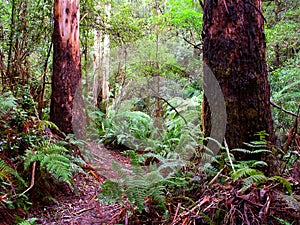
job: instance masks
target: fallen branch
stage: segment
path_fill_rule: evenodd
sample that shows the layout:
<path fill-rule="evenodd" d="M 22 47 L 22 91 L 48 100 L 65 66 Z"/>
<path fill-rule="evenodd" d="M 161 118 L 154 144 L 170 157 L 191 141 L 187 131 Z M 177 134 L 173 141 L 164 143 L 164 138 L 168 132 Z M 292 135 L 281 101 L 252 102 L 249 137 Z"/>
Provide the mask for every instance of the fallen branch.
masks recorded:
<path fill-rule="evenodd" d="M 89 208 L 85 208 L 78 211 L 73 214 L 78 215 L 84 212 L 94 209 L 96 207 L 91 207 Z"/>
<path fill-rule="evenodd" d="M 217 179 L 219 177 L 226 167 L 226 164 L 215 176 L 208 184 L 208 185 L 212 185 Z"/>

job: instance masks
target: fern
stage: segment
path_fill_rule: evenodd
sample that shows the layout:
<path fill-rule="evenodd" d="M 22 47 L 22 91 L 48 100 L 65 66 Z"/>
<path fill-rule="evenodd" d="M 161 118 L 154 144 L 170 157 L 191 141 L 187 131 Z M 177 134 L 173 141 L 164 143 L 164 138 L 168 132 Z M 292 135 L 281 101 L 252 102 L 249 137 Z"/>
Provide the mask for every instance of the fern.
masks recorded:
<path fill-rule="evenodd" d="M 244 178 L 250 176 L 254 181 L 258 181 L 264 179 L 266 179 L 265 174 L 264 176 L 263 172 L 257 170 L 252 168 L 246 167 L 245 168 L 241 168 L 232 173 L 231 174 L 231 175 L 234 180 L 235 181 L 241 178 Z"/>
<path fill-rule="evenodd" d="M 53 154 L 49 154 L 44 156 L 41 161 L 40 164 L 41 167 L 44 168 L 53 175 L 56 179 L 60 181 L 64 181 L 68 183 L 70 183 L 70 179 L 72 175 L 71 167 L 71 163 L 69 158 L 65 156 L 54 153 Z"/>
<path fill-rule="evenodd" d="M 59 129 L 53 122 L 46 120 L 39 120 L 36 124 L 36 129 L 39 131 L 46 130 L 44 129 L 48 128 L 56 130 L 60 130 Z"/>
<path fill-rule="evenodd" d="M 290 182 L 284 178 L 280 176 L 274 176 L 267 179 L 271 181 L 276 181 L 283 185 L 287 190 L 290 195 L 292 195 L 292 187 Z"/>
<path fill-rule="evenodd" d="M 30 218 L 26 220 L 18 223 L 18 225 L 34 225 L 35 223 L 36 220 L 37 222 L 37 218 Z"/>
<path fill-rule="evenodd" d="M 0 117 L 4 114 L 10 109 L 12 108 L 16 108 L 17 105 L 16 100 L 14 97 L 13 98 L 11 92 L 7 92 L 0 95 Z"/>
<path fill-rule="evenodd" d="M 242 193 L 255 183 L 258 184 L 259 184 L 267 180 L 267 177 L 260 171 L 252 168 L 246 167 L 238 169 L 234 172 L 231 173 L 231 176 L 234 180 L 235 181 L 239 179 L 243 178 L 243 186 L 240 190 Z"/>
<path fill-rule="evenodd" d="M 72 173 L 76 171 L 81 170 L 79 166 L 75 162 L 73 158 L 69 154 L 69 150 L 62 146 L 65 143 L 61 142 L 55 143 L 50 143 L 46 141 L 43 141 L 32 149 L 28 149 L 25 154 L 25 158 L 24 165 L 25 169 L 29 167 L 32 162 L 40 162 L 41 169 L 45 170 L 51 174 L 56 180 L 65 182 L 71 184 L 71 179 Z"/>
<path fill-rule="evenodd" d="M 167 168 L 176 171 L 174 168 L 178 169 L 178 164 L 174 161 L 170 161 L 168 165 L 167 160 L 161 156 L 149 153 L 150 157 L 156 156 L 162 162 L 160 166 L 156 166 L 155 164 L 150 165 L 149 171 L 145 171 L 145 169 L 138 165 L 134 165 L 131 171 L 121 168 L 118 164 L 114 163 L 113 165 L 118 172 L 120 179 L 113 181 L 106 181 L 102 186 L 103 189 L 99 197 L 101 201 L 111 202 L 114 198 L 116 202 L 123 202 L 125 205 L 124 197 L 129 200 L 130 206 L 130 210 L 137 210 L 140 214 L 145 207 L 145 201 L 148 199 L 160 209 L 166 209 L 165 201 L 165 193 L 168 186 L 173 186 L 177 188 L 185 184 L 178 176 L 164 176 L 161 170 Z"/>
<path fill-rule="evenodd" d="M 10 167 L 0 158 L 0 180 L 2 180 L 6 181 L 11 184 L 12 184 L 13 175 L 19 182 L 20 182 L 24 185 L 26 184 L 22 177 L 18 174 L 18 172 Z"/>

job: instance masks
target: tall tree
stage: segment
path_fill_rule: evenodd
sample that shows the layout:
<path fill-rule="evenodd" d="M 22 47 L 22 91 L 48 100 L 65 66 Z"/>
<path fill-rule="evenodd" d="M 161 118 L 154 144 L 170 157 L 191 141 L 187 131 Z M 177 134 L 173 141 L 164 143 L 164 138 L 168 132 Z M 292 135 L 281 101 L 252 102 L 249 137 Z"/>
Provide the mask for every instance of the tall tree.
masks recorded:
<path fill-rule="evenodd" d="M 262 0 L 247 1 L 241 0 L 205 0 L 204 5 L 203 38 L 203 54 L 204 62 L 212 72 L 211 74 L 205 69 L 204 83 L 209 90 L 210 76 L 215 76 L 222 90 L 225 100 L 227 115 L 227 123 L 225 137 L 230 148 L 243 147 L 243 143 L 255 140 L 255 134 L 259 132 L 264 131 L 269 134 L 269 140 L 273 141 L 273 125 L 270 107 L 270 90 L 267 76 L 265 54 L 266 44 L 264 30 L 264 18 L 262 12 Z M 205 136 L 209 136 L 213 123 L 209 105 L 219 100 L 214 98 L 213 90 L 210 90 L 210 104 L 205 96 L 203 107 L 204 130 Z M 239 158 L 244 158 L 240 155 L 235 155 Z M 218 119 L 218 114 L 214 118 Z"/>
<path fill-rule="evenodd" d="M 68 133 L 73 132 L 72 124 L 72 120 L 74 116 L 74 99 L 77 88 L 79 87 L 81 76 L 80 48 L 79 31 L 79 0 L 55 0 L 54 11 L 54 20 L 53 43 L 54 50 L 53 59 L 52 93 L 50 111 L 50 118 L 63 132 Z"/>
<path fill-rule="evenodd" d="M 98 106 L 105 114 L 107 111 L 109 96 L 109 83 L 110 61 L 110 35 L 106 31 L 96 30 L 95 39 L 94 44 L 95 42 L 94 67 L 95 73 L 93 86 L 94 90 L 94 104 Z M 111 15 L 111 4 L 107 2 L 104 6 L 104 13 L 109 21 Z M 108 29 L 110 26 L 106 20 L 104 24 Z M 99 8 L 101 7 L 99 3 Z"/>

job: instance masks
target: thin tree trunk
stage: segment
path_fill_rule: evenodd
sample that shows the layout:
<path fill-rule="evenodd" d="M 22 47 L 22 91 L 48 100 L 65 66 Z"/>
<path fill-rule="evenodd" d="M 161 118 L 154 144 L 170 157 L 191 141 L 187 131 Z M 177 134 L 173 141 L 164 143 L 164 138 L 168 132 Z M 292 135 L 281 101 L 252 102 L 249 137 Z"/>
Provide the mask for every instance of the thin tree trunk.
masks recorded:
<path fill-rule="evenodd" d="M 9 44 L 9 48 L 7 62 L 6 75 L 8 76 L 9 84 L 13 92 L 14 87 L 13 82 L 13 80 L 12 73 L 10 72 L 11 68 L 12 54 L 13 44 L 13 40 L 15 29 L 15 0 L 12 0 L 11 20 L 11 24 L 10 29 L 11 27 L 10 33 Z"/>
<path fill-rule="evenodd" d="M 109 34 L 105 34 L 104 36 L 103 49 L 103 58 L 102 63 L 103 61 L 102 72 L 102 103 L 103 111 L 106 115 L 108 105 L 109 95 L 109 84 L 110 56 L 110 39 Z M 110 18 L 111 10 L 111 4 L 106 4 L 105 7 L 105 14 L 106 14 L 108 18 Z"/>
<path fill-rule="evenodd" d="M 101 61 L 102 49 L 101 45 L 102 39 L 102 32 L 98 30 L 96 32 L 95 30 L 94 45 L 94 61 L 93 65 L 94 69 L 93 88 L 93 100 L 94 106 L 98 106 L 98 98 L 100 93 L 99 93 L 101 89 L 100 84 L 102 83 L 101 68 Z"/>
<path fill-rule="evenodd" d="M 273 141 L 274 137 L 270 105 L 270 91 L 266 69 L 265 50 L 266 46 L 264 30 L 264 19 L 262 13 L 262 4 L 261 0 L 248 1 L 240 0 L 206 0 L 204 4 L 203 47 L 203 55 L 204 61 L 216 78 L 219 83 L 225 98 L 227 115 L 227 124 L 225 137 L 230 148 L 244 147 L 243 143 L 257 140 L 256 133 L 264 131 L 268 134 L 268 140 Z M 209 104 L 205 97 L 203 106 L 204 132 L 206 136 L 210 135 L 212 124 Z M 235 154 L 239 159 L 245 156 Z"/>

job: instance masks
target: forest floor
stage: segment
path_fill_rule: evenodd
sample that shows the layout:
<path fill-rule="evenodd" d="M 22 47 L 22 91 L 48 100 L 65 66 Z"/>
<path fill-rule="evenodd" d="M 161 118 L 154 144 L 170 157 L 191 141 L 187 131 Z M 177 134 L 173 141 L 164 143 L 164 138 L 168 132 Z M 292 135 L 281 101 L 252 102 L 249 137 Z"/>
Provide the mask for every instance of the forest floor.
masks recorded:
<path fill-rule="evenodd" d="M 286 177 L 293 186 L 293 197 L 287 193 L 285 188 L 281 185 L 270 183 L 261 189 L 254 185 L 248 188 L 244 193 L 240 193 L 241 182 L 229 182 L 223 185 L 216 182 L 210 185 L 196 190 L 193 194 L 194 204 L 188 204 L 177 200 L 167 203 L 170 214 L 170 220 L 163 222 L 161 216 L 154 211 L 148 215 L 147 222 L 138 221 L 140 222 L 131 221 L 128 215 L 128 211 L 124 206 L 116 204 L 103 204 L 97 199 L 101 191 L 101 185 L 106 179 L 117 178 L 117 174 L 111 165 L 114 161 L 124 168 L 130 168 L 130 159 L 119 151 L 110 150 L 100 145 L 92 145 L 88 147 L 91 154 L 89 163 L 91 167 L 87 169 L 87 173 L 79 173 L 74 176 L 73 180 L 76 188 L 65 187 L 57 188 L 52 196 L 55 203 L 36 205 L 29 209 L 29 218 L 33 217 L 38 218 L 35 224 L 51 225 L 58 224 L 78 225 L 131 224 L 170 224 L 174 225 L 201 224 L 208 224 L 203 215 L 208 215 L 214 219 L 218 215 L 227 221 L 227 224 L 275 224 L 287 224 L 300 225 L 300 198 L 300 180 L 299 173 L 300 163 L 294 166 L 294 171 L 290 171 L 292 176 Z M 280 221 L 280 217 L 285 219 Z"/>
<path fill-rule="evenodd" d="M 110 224 L 116 224 L 120 218 L 124 216 L 125 211 L 122 206 L 115 204 L 106 205 L 97 200 L 99 194 L 101 190 L 100 185 L 108 178 L 116 178 L 117 174 L 111 165 L 112 165 L 113 160 L 126 169 L 130 166 L 130 160 L 118 151 L 109 150 L 102 146 L 88 146 L 91 151 L 92 155 L 90 156 L 91 168 L 87 174 L 79 173 L 74 176 L 73 180 L 75 187 L 73 191 L 70 187 L 63 187 L 59 190 L 55 191 L 53 198 L 55 199 L 55 203 L 46 207 L 45 205 L 32 208 L 30 210 L 29 218 L 35 217 L 39 219 L 35 222 L 38 224 L 48 225 L 61 224 L 75 225 Z"/>

